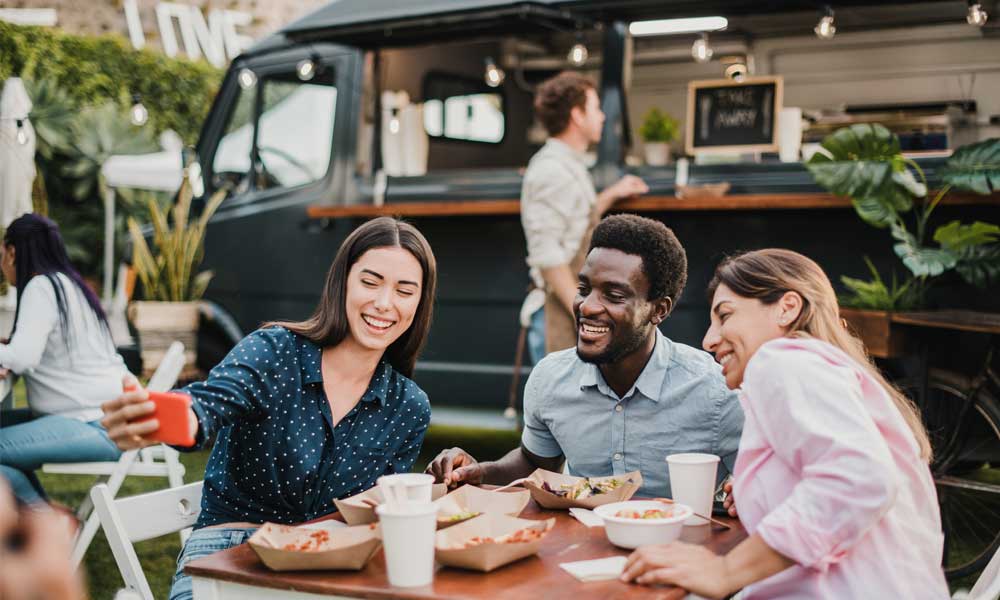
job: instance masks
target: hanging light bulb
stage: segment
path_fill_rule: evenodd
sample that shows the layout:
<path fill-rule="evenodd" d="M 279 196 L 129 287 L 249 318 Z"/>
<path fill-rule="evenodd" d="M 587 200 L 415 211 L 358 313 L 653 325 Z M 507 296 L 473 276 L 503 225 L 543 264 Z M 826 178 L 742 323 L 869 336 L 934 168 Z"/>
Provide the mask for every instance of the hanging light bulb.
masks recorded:
<path fill-rule="evenodd" d="M 983 27 L 988 19 L 988 13 L 983 8 L 980 2 L 976 0 L 968 0 L 968 5 L 967 22 L 971 25 L 979 27 Z"/>
<path fill-rule="evenodd" d="M 24 121 L 21 119 L 16 119 L 16 140 L 19 145 L 26 145 L 28 141 L 27 133 L 24 128 Z"/>
<path fill-rule="evenodd" d="M 703 32 L 700 37 L 693 43 L 691 51 L 693 59 L 699 63 L 706 63 L 710 61 L 714 52 L 713 51 L 709 44 L 708 35 Z"/>
<path fill-rule="evenodd" d="M 826 40 L 832 39 L 836 32 L 836 28 L 834 20 L 834 12 L 830 6 L 825 6 L 824 14 L 814 29 L 814 33 L 821 39 Z"/>
<path fill-rule="evenodd" d="M 393 108 L 391 111 L 391 115 L 388 127 L 390 134 L 398 134 L 400 130 L 399 108 Z"/>
<path fill-rule="evenodd" d="M 238 83 L 242 89 L 248 89 L 254 86 L 257 81 L 257 76 L 253 71 L 247 68 L 242 68 L 238 74 Z"/>
<path fill-rule="evenodd" d="M 499 87 L 503 82 L 505 78 L 505 72 L 497 66 L 491 57 L 487 57 L 485 60 L 485 83 L 490 87 Z"/>
<path fill-rule="evenodd" d="M 297 64 L 296 71 L 298 78 L 302 81 L 308 81 L 312 80 L 316 73 L 317 69 L 316 62 L 311 59 L 304 59 Z"/>
<path fill-rule="evenodd" d="M 570 64 L 576 67 L 580 67 L 585 64 L 589 56 L 589 52 L 584 42 L 582 33 L 579 28 L 581 27 L 578 23 L 575 43 L 570 49 L 567 55 L 567 59 Z"/>
<path fill-rule="evenodd" d="M 148 120 L 148 111 L 141 101 L 141 96 L 138 94 L 132 94 L 133 104 L 130 109 L 129 114 L 131 123 L 136 126 L 143 126 Z"/>

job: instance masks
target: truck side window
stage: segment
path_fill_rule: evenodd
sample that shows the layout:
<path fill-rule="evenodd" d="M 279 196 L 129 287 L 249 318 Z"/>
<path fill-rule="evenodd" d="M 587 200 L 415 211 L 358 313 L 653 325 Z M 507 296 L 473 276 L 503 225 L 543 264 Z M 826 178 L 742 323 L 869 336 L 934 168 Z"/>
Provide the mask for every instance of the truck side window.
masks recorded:
<path fill-rule="evenodd" d="M 429 72 L 425 77 L 423 85 L 424 105 L 424 129 L 430 137 L 495 144 L 503 140 L 505 130 L 505 121 L 503 95 L 496 90 L 488 87 L 480 80 L 439 72 Z"/>
<path fill-rule="evenodd" d="M 256 142 L 256 189 L 300 186 L 322 179 L 327 172 L 331 156 L 337 93 L 331 68 L 324 68 L 311 81 L 303 82 L 292 74 L 262 77 L 262 100 Z"/>

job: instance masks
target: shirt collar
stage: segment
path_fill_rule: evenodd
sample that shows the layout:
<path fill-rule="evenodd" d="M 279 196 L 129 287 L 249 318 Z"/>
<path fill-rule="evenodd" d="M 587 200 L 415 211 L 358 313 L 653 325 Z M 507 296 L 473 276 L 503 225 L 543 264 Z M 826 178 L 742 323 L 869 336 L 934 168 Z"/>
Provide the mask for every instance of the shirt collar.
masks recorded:
<path fill-rule="evenodd" d="M 299 339 L 299 361 L 302 385 L 322 383 L 322 373 L 321 366 L 322 352 L 320 347 L 309 340 Z M 368 387 L 360 400 L 367 402 L 372 402 L 377 400 L 384 405 L 387 399 L 391 374 L 391 367 L 384 357 L 375 369 Z"/>
<path fill-rule="evenodd" d="M 544 145 L 553 152 L 568 156 L 585 167 L 586 167 L 586 159 L 585 154 L 577 151 L 564 142 L 554 137 L 549 137 Z"/>
<path fill-rule="evenodd" d="M 668 374 L 668 368 L 673 350 L 671 342 L 657 329 L 655 334 L 656 340 L 652 354 L 633 386 L 621 399 L 629 398 L 637 391 L 654 402 L 659 402 L 661 391 Z M 600 392 L 617 400 L 617 396 L 606 383 L 597 365 L 586 363 L 579 381 L 581 390 L 590 387 L 596 387 Z"/>

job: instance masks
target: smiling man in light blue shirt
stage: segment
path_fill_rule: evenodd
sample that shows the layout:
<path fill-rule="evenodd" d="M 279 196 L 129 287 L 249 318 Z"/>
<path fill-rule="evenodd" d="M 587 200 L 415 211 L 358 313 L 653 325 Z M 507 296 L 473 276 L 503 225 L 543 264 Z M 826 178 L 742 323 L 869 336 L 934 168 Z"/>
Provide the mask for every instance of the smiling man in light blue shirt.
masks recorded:
<path fill-rule="evenodd" d="M 721 456 L 720 480 L 732 469 L 744 419 L 736 395 L 727 388 L 718 365 L 707 353 L 667 339 L 657 328 L 670 314 L 687 280 L 686 254 L 671 230 L 659 222 L 633 215 L 618 215 L 604 219 L 594 230 L 587 259 L 579 274 L 578 292 L 574 304 L 578 337 L 576 348 L 550 354 L 534 368 L 525 388 L 525 425 L 520 446 L 497 461 L 480 463 L 460 448 L 445 449 L 427 469 L 445 483 L 505 483 L 527 475 L 537 467 L 558 471 L 565 459 L 572 475 L 595 477 L 641 470 L 644 482 L 639 496 L 670 496 L 670 486 L 665 458 L 668 454 L 688 452 L 712 453 Z"/>

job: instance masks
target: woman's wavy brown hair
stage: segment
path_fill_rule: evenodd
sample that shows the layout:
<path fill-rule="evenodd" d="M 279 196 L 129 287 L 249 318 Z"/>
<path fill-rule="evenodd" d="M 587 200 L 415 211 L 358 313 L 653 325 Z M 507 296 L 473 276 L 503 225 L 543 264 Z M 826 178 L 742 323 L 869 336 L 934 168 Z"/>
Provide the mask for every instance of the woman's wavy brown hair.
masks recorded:
<path fill-rule="evenodd" d="M 743 253 L 726 259 L 717 268 L 708 288 L 709 299 L 713 298 L 718 286 L 723 284 L 741 297 L 754 298 L 766 305 L 773 305 L 787 292 L 796 292 L 802 299 L 802 308 L 798 316 L 789 326 L 788 337 L 814 338 L 827 342 L 843 351 L 867 371 L 887 392 L 913 433 L 922 457 L 929 462 L 932 455 L 931 444 L 916 407 L 905 395 L 887 381 L 869 357 L 862 341 L 848 330 L 841 318 L 836 294 L 827 276 L 818 264 L 804 255 L 786 249 L 764 249 Z"/>
<path fill-rule="evenodd" d="M 412 225 L 390 217 L 380 217 L 365 223 L 353 231 L 341 245 L 328 272 L 320 301 L 312 316 L 305 321 L 293 322 L 270 322 L 263 326 L 281 326 L 308 339 L 321 347 L 335 346 L 347 337 L 350 330 L 346 312 L 346 295 L 348 275 L 352 266 L 367 250 L 389 247 L 398 247 L 406 250 L 416 258 L 423 270 L 419 304 L 410 327 L 386 349 L 385 356 L 396 371 L 411 378 L 417 358 L 427 339 L 431 325 L 437 276 L 436 261 L 430 246 L 422 234 Z"/>

